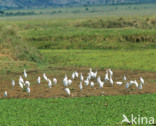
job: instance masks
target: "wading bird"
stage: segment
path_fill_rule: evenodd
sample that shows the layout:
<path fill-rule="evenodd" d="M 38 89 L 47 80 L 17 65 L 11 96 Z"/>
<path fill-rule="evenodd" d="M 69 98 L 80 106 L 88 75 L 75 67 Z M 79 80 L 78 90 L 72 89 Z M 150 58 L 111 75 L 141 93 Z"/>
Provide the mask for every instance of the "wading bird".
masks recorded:
<path fill-rule="evenodd" d="M 26 91 L 30 97 L 30 91 L 31 93 L 30 87 L 28 87 L 27 86 Z"/>
<path fill-rule="evenodd" d="M 37 79 L 37 83 L 40 84 L 41 83 L 41 79 L 40 75 Z"/>
<path fill-rule="evenodd" d="M 11 84 L 13 88 L 15 85 L 15 81 L 13 79 Z"/>
<path fill-rule="evenodd" d="M 48 78 L 44 72 L 43 77 L 46 81 L 48 81 Z"/>
<path fill-rule="evenodd" d="M 47 81 L 48 81 L 48 87 L 51 88 L 52 86 L 52 82 L 49 78 Z"/>
<path fill-rule="evenodd" d="M 94 87 L 94 83 L 95 82 L 91 81 L 90 86 L 93 87 Z"/>
<path fill-rule="evenodd" d="M 79 87 L 81 91 L 83 88 L 82 82 L 81 81 Z"/>
<path fill-rule="evenodd" d="M 57 83 L 57 79 L 55 78 L 53 78 L 53 82 L 55 86 Z"/>
<path fill-rule="evenodd" d="M 7 91 L 4 92 L 4 97 L 7 97 L 8 93 L 7 95 Z"/>
<path fill-rule="evenodd" d="M 69 88 L 66 88 L 64 89 L 67 94 L 68 95 L 69 95 L 70 97 L 71 93 Z"/>
<path fill-rule="evenodd" d="M 27 88 L 30 87 L 30 82 L 29 81 L 25 81 L 25 85 Z"/>
<path fill-rule="evenodd" d="M 88 86 L 89 84 L 89 79 L 87 78 L 88 79 L 84 80 L 85 85 Z"/>
<path fill-rule="evenodd" d="M 84 79 L 83 75 L 82 74 L 81 72 L 80 77 L 80 81 L 83 81 Z"/>
<path fill-rule="evenodd" d="M 116 84 L 121 86 L 121 85 L 124 83 L 119 81 L 117 82 L 116 83 Z"/>
<path fill-rule="evenodd" d="M 27 78 L 27 73 L 25 69 L 24 70 L 24 77 Z"/>

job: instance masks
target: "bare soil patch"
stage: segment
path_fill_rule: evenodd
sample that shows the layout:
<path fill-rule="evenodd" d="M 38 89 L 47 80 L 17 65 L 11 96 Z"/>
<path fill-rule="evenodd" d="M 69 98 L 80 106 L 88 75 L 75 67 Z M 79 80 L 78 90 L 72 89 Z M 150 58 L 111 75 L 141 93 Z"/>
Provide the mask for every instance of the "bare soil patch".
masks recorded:
<path fill-rule="evenodd" d="M 42 77 L 43 73 L 44 71 L 28 71 L 28 78 L 24 80 L 29 80 L 31 83 L 31 92 L 30 96 L 19 87 L 18 83 L 18 79 L 21 74 L 19 73 L 11 73 L 7 75 L 0 75 L 0 98 L 4 98 L 3 97 L 4 90 L 8 92 L 8 98 L 37 98 L 66 97 L 80 97 L 91 96 L 112 95 L 119 95 L 140 94 L 149 94 L 156 93 L 156 72 L 149 72 L 135 71 L 117 70 L 113 70 L 114 73 L 113 78 L 114 82 L 118 81 L 122 81 L 124 74 L 127 76 L 128 80 L 136 80 L 139 82 L 140 75 L 141 76 L 143 77 L 145 81 L 145 85 L 144 85 L 142 90 L 137 89 L 135 86 L 130 87 L 132 88 L 126 89 L 124 84 L 121 86 L 114 84 L 113 88 L 110 84 L 106 84 L 105 83 L 104 88 L 100 89 L 97 83 L 95 83 L 95 87 L 93 89 L 92 87 L 83 85 L 83 89 L 82 92 L 79 88 L 80 79 L 79 78 L 74 80 L 73 81 L 72 85 L 68 87 L 71 89 L 71 96 L 67 96 L 67 95 L 64 90 L 63 82 L 62 81 L 66 72 L 67 76 L 68 74 L 68 78 L 71 78 L 71 73 L 74 71 L 82 72 L 86 79 L 86 77 L 88 72 L 88 68 L 79 68 L 75 69 L 71 68 L 56 68 L 58 69 L 52 68 L 48 68 L 51 69 L 51 73 L 47 73 L 47 76 L 52 80 L 53 77 L 56 77 L 58 81 L 58 84 L 53 86 L 52 88 L 48 88 L 48 83 L 42 78 L 41 83 L 41 85 L 37 84 L 37 77 L 40 76 Z M 98 75 L 100 75 L 103 81 L 105 74 L 105 70 L 98 70 Z M 17 82 L 14 88 L 12 88 L 11 83 L 12 78 L 13 79 Z M 95 80 L 91 80 L 95 82 L 97 81 Z"/>

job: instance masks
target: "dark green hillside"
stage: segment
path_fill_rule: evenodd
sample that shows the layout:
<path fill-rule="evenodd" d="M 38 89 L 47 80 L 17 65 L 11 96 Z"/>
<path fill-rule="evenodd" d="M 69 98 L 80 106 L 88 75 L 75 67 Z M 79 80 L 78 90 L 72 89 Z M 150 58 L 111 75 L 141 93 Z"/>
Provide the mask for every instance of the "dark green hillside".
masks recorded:
<path fill-rule="evenodd" d="M 3 9 L 20 8 L 37 8 L 54 7 L 71 6 L 80 6 L 84 5 L 82 6 L 95 5 L 99 5 L 103 4 L 104 5 L 125 4 L 133 4 L 138 3 L 136 4 L 145 3 L 156 3 L 156 1 L 154 0 L 7 0 L 3 1 L 5 0 L 0 0 L 0 8 Z"/>

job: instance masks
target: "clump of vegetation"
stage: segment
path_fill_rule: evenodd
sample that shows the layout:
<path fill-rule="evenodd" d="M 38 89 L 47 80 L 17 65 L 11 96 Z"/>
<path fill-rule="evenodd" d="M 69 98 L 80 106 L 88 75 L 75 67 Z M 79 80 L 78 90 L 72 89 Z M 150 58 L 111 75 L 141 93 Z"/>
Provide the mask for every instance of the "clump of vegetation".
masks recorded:
<path fill-rule="evenodd" d="M 23 60 L 37 62 L 41 62 L 42 58 L 42 57 L 39 51 L 33 47 L 29 46 L 27 42 L 25 41 L 19 36 L 18 35 L 16 31 L 17 31 L 17 28 L 14 26 L 0 26 L 0 32 L 1 30 L 0 34 L 1 38 L 0 36 L 0 54 L 3 55 L 4 55 L 14 60 L 20 60 L 25 61 Z"/>
<path fill-rule="evenodd" d="M 84 27 L 99 28 L 123 28 L 127 27 L 142 28 L 156 28 L 156 19 L 148 19 L 150 18 L 144 19 L 126 19 L 119 17 L 121 18 L 115 19 L 106 19 L 108 20 L 102 19 L 90 19 L 83 22 L 79 23 L 76 24 L 77 27 Z"/>

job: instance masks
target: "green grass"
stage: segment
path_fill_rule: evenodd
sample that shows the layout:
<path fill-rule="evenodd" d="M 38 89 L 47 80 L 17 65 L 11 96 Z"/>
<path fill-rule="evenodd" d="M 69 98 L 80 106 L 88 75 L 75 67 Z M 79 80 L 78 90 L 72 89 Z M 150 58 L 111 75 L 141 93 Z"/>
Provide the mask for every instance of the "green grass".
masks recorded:
<path fill-rule="evenodd" d="M 51 66 L 58 66 L 63 67 L 61 66 L 67 67 L 65 66 L 72 67 L 85 67 L 104 68 L 120 69 L 129 70 L 135 70 L 152 71 L 156 71 L 155 61 L 156 53 L 154 49 L 149 49 L 147 50 L 41 50 L 41 52 L 47 59 L 50 64 L 51 62 Z"/>
<path fill-rule="evenodd" d="M 129 118 L 132 113 L 136 116 L 140 115 L 141 116 L 152 117 L 156 115 L 155 109 L 156 105 L 155 103 L 156 99 L 155 100 L 156 95 L 130 95 L 128 96 L 106 96 L 96 97 L 76 98 L 72 98 L 64 99 L 66 98 L 50 99 L 0 99 L 0 114 L 1 112 L 0 125 L 3 126 L 21 126 L 19 125 L 26 126 L 81 126 L 104 126 L 109 125 L 113 126 L 120 125 L 122 119 L 122 114 L 126 114 Z"/>

